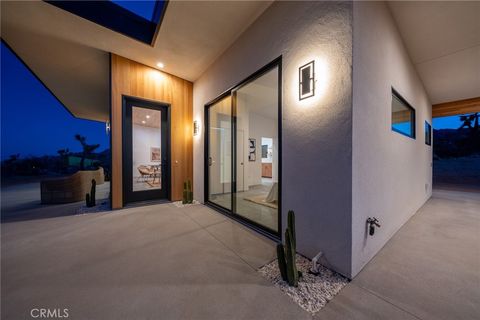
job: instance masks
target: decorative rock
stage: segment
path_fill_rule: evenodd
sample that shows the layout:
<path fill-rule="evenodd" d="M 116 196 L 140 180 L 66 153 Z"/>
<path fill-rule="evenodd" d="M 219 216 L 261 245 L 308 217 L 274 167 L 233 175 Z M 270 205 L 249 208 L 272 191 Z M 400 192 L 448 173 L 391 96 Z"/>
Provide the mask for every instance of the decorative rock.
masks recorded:
<path fill-rule="evenodd" d="M 304 257 L 297 254 L 297 269 L 302 272 L 302 276 L 298 282 L 298 287 L 290 287 L 287 282 L 283 281 L 280 274 L 277 261 L 275 260 L 262 267 L 258 270 L 261 274 L 286 294 L 301 307 L 309 313 L 314 314 L 321 310 L 348 282 L 348 279 L 337 273 L 323 266 L 320 266 L 320 275 L 314 275 L 307 272 L 311 266 L 311 261 Z"/>
<path fill-rule="evenodd" d="M 86 205 L 82 205 L 81 207 L 76 210 L 76 214 L 83 214 L 100 212 L 109 211 L 111 210 L 110 206 L 109 201 L 105 200 L 93 207 L 87 207 Z"/>
<path fill-rule="evenodd" d="M 185 203 L 187 204 L 183 204 L 182 201 L 179 201 L 173 202 L 173 206 L 174 204 L 175 206 L 180 208 L 182 207 L 186 207 L 194 205 L 197 205 L 201 203 L 195 200 L 193 200 L 191 204 Z"/>

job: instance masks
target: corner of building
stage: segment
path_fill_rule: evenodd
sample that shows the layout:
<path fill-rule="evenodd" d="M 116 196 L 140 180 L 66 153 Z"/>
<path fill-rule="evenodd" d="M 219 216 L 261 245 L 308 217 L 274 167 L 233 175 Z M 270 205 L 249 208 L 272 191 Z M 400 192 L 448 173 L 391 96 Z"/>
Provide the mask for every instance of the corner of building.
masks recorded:
<path fill-rule="evenodd" d="M 353 134 L 352 181 L 352 277 L 354 277 L 400 228 L 431 196 L 432 188 L 432 147 L 425 144 L 423 133 L 424 120 L 432 122 L 431 105 L 423 85 L 411 61 L 386 3 L 382 2 L 354 2 L 353 7 Z M 392 117 L 391 112 L 392 88 L 399 92 L 415 109 L 415 125 L 417 136 L 413 139 L 392 131 Z M 380 220 L 381 228 L 377 228 L 374 236 L 368 236 L 366 219 L 373 216 Z"/>

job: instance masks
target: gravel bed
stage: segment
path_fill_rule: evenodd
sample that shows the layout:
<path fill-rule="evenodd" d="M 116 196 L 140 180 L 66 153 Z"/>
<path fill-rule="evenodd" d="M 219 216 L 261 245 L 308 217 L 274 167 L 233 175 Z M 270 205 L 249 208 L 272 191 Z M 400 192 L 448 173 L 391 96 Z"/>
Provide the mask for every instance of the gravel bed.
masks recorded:
<path fill-rule="evenodd" d="M 348 279 L 337 273 L 325 267 L 320 266 L 320 275 L 315 275 L 308 273 L 312 263 L 306 258 L 297 254 L 296 263 L 297 261 L 297 269 L 302 272 L 303 276 L 299 280 L 298 287 L 290 287 L 286 282 L 282 280 L 278 267 L 278 263 L 276 259 L 260 268 L 259 273 L 270 281 L 305 310 L 310 313 L 314 314 L 319 311 L 348 283 Z"/>
<path fill-rule="evenodd" d="M 96 206 L 92 207 L 87 207 L 86 205 L 82 205 L 78 210 L 77 208 L 76 214 L 83 214 L 100 212 L 109 211 L 111 210 L 110 205 L 108 200 L 102 200 L 99 202 L 97 202 Z"/>
<path fill-rule="evenodd" d="M 193 203 L 189 204 L 183 204 L 182 201 L 177 201 L 172 203 L 175 205 L 175 206 L 180 208 L 182 207 L 186 207 L 194 205 L 196 205 L 200 204 L 200 202 L 195 200 L 193 200 Z"/>

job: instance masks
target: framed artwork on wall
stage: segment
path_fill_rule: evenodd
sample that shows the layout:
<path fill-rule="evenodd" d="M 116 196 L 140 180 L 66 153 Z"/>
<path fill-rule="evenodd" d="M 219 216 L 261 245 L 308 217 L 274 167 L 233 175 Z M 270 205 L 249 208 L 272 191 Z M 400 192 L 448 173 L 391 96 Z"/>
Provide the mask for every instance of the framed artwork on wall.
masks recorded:
<path fill-rule="evenodd" d="M 159 147 L 152 147 L 150 148 L 151 152 L 151 161 L 154 162 L 161 162 L 161 148 Z"/>
<path fill-rule="evenodd" d="M 249 153 L 248 157 L 249 161 L 256 161 L 256 139 L 250 138 L 249 139 Z"/>

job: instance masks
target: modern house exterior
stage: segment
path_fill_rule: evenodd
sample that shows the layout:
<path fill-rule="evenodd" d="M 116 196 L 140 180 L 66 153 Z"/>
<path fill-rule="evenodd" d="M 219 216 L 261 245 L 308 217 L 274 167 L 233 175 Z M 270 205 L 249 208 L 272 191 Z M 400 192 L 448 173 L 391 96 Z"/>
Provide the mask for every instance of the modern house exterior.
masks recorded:
<path fill-rule="evenodd" d="M 288 210 L 294 210 L 297 216 L 297 251 L 311 259 L 322 252 L 321 263 L 350 278 L 355 277 L 405 222 L 428 200 L 432 193 L 432 117 L 480 110 L 480 51 L 477 38 L 465 39 L 463 45 L 470 41 L 478 45 L 457 59 L 466 65 L 466 72 L 447 72 L 449 80 L 442 83 L 428 82 L 434 72 L 436 78 L 445 75 L 421 63 L 429 59 L 406 45 L 407 17 L 419 22 L 422 14 L 431 10 L 444 14 L 461 10 L 470 31 L 478 30 L 478 3 L 463 4 L 463 9 L 452 3 L 436 7 L 432 4 L 421 4 L 414 9 L 410 3 L 313 1 L 303 2 L 158 2 L 149 21 L 111 2 L 86 2 L 80 3 L 36 1 L 32 2 L 2 2 L 2 39 L 75 117 L 105 122 L 110 131 L 112 160 L 111 207 L 116 210 L 132 204 L 147 205 L 153 201 L 177 201 L 182 199 L 184 182 L 192 180 L 194 198 L 272 239 L 282 241 Z M 454 87 L 454 83 L 461 84 L 462 90 L 446 89 Z M 380 228 L 368 222 L 377 218 Z"/>

